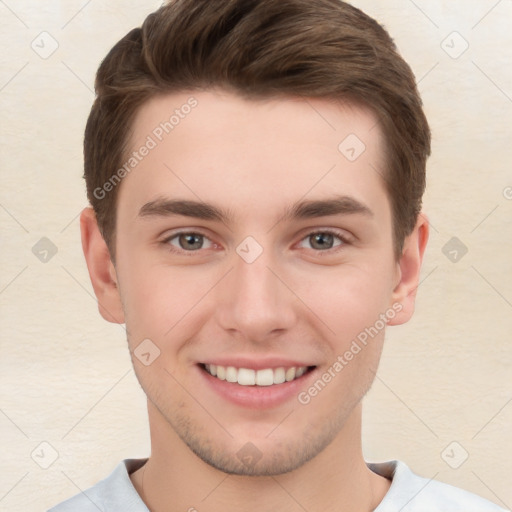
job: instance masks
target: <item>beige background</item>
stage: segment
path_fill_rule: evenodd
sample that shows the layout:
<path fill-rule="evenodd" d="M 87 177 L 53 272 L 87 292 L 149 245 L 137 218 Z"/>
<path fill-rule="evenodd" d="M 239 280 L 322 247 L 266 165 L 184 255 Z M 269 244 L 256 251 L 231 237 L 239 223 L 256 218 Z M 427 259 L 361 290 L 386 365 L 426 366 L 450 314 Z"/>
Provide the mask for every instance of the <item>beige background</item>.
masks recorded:
<path fill-rule="evenodd" d="M 2 234 L 0 257 L 1 384 L 0 421 L 2 452 L 0 475 L 0 510 L 41 511 L 105 477 L 121 459 L 148 456 L 149 445 L 145 400 L 132 371 L 123 326 L 108 324 L 99 316 L 80 247 L 78 214 L 86 202 L 82 170 L 82 133 L 93 98 L 93 80 L 98 64 L 111 45 L 161 3 L 156 1 L 46 0 L 0 0 L 0 35 L 3 51 L 0 71 L 1 145 L 0 223 Z M 415 317 L 407 326 L 390 328 L 378 378 L 366 401 L 364 437 L 365 455 L 369 460 L 404 459 L 417 473 L 464 487 L 508 508 L 512 507 L 511 375 L 512 275 L 512 0 L 388 0 L 384 1 L 354 0 L 356 4 L 387 26 L 417 76 L 434 137 L 425 207 L 433 225 Z M 40 252 L 38 258 L 31 248 L 46 236 L 58 250 L 56 254 Z M 457 236 L 459 247 L 444 245 Z M 463 460 L 467 452 L 469 458 L 457 469 L 450 468 Z M 469 250 L 462 258 L 461 243 Z"/>

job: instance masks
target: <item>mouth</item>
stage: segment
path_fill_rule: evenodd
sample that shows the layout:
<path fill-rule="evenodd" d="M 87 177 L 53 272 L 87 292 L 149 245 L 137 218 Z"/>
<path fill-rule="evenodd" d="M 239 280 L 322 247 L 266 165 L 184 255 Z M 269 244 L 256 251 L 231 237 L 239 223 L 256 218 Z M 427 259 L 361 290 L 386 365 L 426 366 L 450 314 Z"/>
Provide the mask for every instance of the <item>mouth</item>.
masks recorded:
<path fill-rule="evenodd" d="M 315 369 L 315 366 L 298 366 L 270 368 L 265 368 L 256 370 L 242 367 L 238 368 L 233 366 L 224 366 L 212 364 L 200 364 L 199 366 L 210 375 L 218 380 L 249 387 L 264 387 L 277 386 L 300 379 L 301 377 Z"/>

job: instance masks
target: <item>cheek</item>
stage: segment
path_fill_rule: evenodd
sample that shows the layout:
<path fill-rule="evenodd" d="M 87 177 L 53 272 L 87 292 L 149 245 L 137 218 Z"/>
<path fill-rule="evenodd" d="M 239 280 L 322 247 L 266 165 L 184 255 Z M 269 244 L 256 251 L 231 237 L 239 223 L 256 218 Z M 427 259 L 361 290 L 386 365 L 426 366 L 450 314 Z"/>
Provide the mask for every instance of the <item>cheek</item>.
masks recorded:
<path fill-rule="evenodd" d="M 147 264 L 139 266 L 135 264 L 126 265 L 120 279 L 126 323 L 132 338 L 148 337 L 152 339 L 169 342 L 175 332 L 180 332 L 180 336 L 187 338 L 183 330 L 190 323 L 190 319 L 194 317 L 194 323 L 199 323 L 199 316 L 202 312 L 201 303 L 204 298 L 212 288 L 218 278 L 206 270 L 200 271 L 198 267 L 173 267 Z"/>
<path fill-rule="evenodd" d="M 389 305 L 391 290 L 390 280 L 385 273 L 376 269 L 355 268 L 347 266 L 331 273 L 320 281 L 308 288 L 308 302 L 312 304 L 312 308 L 327 325 L 336 339 L 345 343 L 356 337 L 359 333 L 372 326 L 379 320 L 381 314 L 385 314 Z"/>

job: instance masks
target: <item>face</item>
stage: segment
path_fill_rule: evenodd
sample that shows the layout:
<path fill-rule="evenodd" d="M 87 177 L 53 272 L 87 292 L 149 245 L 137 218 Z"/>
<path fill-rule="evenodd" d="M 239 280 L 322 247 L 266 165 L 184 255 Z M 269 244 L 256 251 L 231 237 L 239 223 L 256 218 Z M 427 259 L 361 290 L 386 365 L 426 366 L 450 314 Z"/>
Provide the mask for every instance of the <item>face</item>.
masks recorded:
<path fill-rule="evenodd" d="M 303 465 L 340 435 L 372 382 L 381 352 L 385 323 L 400 311 L 395 288 L 402 275 L 393 253 L 391 207 L 383 185 L 383 138 L 372 114 L 362 109 L 325 100 L 282 99 L 246 100 L 225 92 L 207 91 L 167 95 L 150 100 L 138 113 L 129 146 L 139 154 L 136 164 L 123 179 L 118 197 L 115 274 L 136 375 L 149 400 L 151 420 L 163 432 L 173 433 L 205 462 L 228 473 L 261 475 L 282 473 Z"/>

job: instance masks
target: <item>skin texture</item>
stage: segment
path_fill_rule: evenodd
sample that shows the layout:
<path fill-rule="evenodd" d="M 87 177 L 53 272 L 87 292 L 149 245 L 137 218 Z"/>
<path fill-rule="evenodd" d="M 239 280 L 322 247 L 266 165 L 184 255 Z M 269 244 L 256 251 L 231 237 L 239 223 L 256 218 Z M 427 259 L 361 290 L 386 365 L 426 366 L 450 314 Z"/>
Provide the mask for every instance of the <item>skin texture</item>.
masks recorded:
<path fill-rule="evenodd" d="M 327 100 L 290 98 L 247 100 L 220 90 L 168 94 L 151 100 L 141 108 L 135 120 L 130 148 L 140 148 L 158 125 L 193 96 L 197 104 L 122 181 L 118 196 L 115 267 L 98 229 L 92 209 L 84 209 L 81 218 L 83 248 L 101 314 L 109 321 L 126 323 L 135 374 L 148 398 L 152 453 L 145 466 L 131 475 L 133 483 L 151 510 L 253 510 L 374 510 L 390 486 L 388 481 L 367 469 L 361 451 L 361 400 L 372 384 L 381 353 L 385 329 L 381 329 L 308 404 L 302 404 L 295 395 L 275 406 L 257 409 L 236 405 L 217 393 L 208 383 L 199 364 L 227 357 L 257 360 L 276 357 L 316 368 L 302 378 L 299 391 L 307 391 L 349 348 L 358 335 L 393 308 L 388 325 L 404 323 L 412 316 L 422 257 L 428 237 L 428 223 L 421 214 L 399 261 L 393 255 L 391 206 L 383 185 L 383 138 L 374 116 L 361 108 Z M 223 209 L 232 216 L 229 222 L 165 215 L 139 215 L 144 204 L 163 198 L 202 201 Z M 284 210 L 300 200 L 325 200 L 341 194 L 365 206 L 371 213 L 348 213 L 304 219 L 283 219 Z M 337 147 L 351 133 L 364 142 L 365 151 L 352 162 Z M 236 250 L 249 235 L 255 239 L 263 251 L 256 260 L 248 264 Z M 161 354 L 147 367 L 133 353 L 145 338 L 157 347 Z M 248 442 L 255 446 L 260 459 L 254 464 L 244 463 L 238 453 Z M 201 234 L 191 249 L 177 231 Z M 336 230 L 334 238 L 325 237 L 323 246 L 311 235 Z"/>

